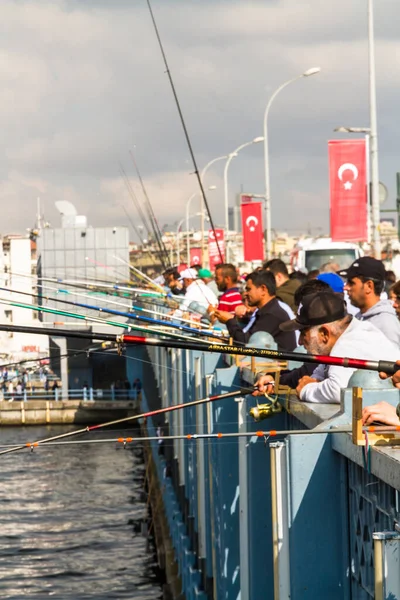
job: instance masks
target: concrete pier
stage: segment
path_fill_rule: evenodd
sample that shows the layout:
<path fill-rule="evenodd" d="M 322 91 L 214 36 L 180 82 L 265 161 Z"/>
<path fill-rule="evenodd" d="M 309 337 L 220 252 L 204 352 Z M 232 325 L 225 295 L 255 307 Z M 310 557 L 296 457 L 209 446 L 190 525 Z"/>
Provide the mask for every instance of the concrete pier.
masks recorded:
<path fill-rule="evenodd" d="M 132 416 L 137 413 L 137 401 L 92 401 L 74 400 L 60 401 L 30 400 L 28 402 L 20 401 L 9 402 L 5 401 L 0 401 L 0 426 L 36 425 L 51 424 L 88 424 Z"/>

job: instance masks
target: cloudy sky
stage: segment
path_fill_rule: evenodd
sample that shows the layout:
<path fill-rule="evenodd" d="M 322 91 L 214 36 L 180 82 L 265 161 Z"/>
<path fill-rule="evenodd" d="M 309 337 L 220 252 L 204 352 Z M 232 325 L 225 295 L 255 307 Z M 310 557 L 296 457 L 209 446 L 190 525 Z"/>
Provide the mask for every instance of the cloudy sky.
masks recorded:
<path fill-rule="evenodd" d="M 0 196 L 3 218 L 0 233 L 23 231 L 35 223 L 36 200 L 39 196 L 47 219 L 56 227 L 61 222 L 53 204 L 58 200 L 72 201 L 80 214 L 87 214 L 91 226 L 126 224 L 125 208 L 136 222 L 138 218 L 118 168 L 122 162 L 140 196 L 128 150 L 134 150 L 159 222 L 172 224 L 183 217 L 187 198 L 198 188 L 145 0 L 2 0 L 0 27 L 0 127 L 1 131 Z M 337 135 L 331 132 L 338 125 L 365 126 L 369 125 L 368 88 L 367 0 L 153 0 L 153 7 L 200 170 L 212 158 L 232 152 L 237 146 L 262 134 L 263 113 L 269 97 L 280 84 L 314 66 L 322 67 L 319 75 L 293 83 L 278 96 L 270 112 L 269 127 L 273 227 L 278 230 L 328 232 L 329 220 L 327 140 Z M 380 176 L 391 192 L 385 209 L 395 205 L 395 172 L 400 169 L 399 152 L 400 59 L 399 0 L 379 0 L 375 13 Z M 238 191 L 263 193 L 263 144 L 248 147 L 232 161 L 229 175 L 230 203 Z M 223 224 L 223 161 L 207 172 L 206 184 L 218 187 L 208 195 L 215 223 Z"/>

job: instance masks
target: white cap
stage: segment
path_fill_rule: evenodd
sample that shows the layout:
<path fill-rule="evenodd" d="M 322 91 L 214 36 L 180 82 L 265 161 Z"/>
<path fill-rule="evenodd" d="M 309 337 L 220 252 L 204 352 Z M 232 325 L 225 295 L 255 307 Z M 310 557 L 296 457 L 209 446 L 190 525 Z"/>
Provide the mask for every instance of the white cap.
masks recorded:
<path fill-rule="evenodd" d="M 198 277 L 198 273 L 195 269 L 191 268 L 189 268 L 180 272 L 180 278 L 183 279 L 197 279 Z"/>

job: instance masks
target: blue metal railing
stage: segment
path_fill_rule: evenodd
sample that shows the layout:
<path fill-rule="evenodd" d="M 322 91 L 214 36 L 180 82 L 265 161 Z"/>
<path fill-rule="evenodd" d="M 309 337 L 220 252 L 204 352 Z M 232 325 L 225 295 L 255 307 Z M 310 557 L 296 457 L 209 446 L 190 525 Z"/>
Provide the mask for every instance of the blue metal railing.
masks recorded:
<path fill-rule="evenodd" d="M 15 392 L 3 392 L 0 399 L 6 401 L 22 401 L 26 402 L 31 401 L 55 401 L 68 400 L 97 401 L 105 401 L 109 402 L 118 401 L 134 401 L 139 399 L 141 393 L 136 390 L 126 389 L 97 389 L 93 388 L 69 389 L 67 397 L 63 397 L 62 388 L 57 388 L 53 390 L 46 391 L 42 389 L 36 390 L 28 390 L 26 389 L 19 393 Z"/>

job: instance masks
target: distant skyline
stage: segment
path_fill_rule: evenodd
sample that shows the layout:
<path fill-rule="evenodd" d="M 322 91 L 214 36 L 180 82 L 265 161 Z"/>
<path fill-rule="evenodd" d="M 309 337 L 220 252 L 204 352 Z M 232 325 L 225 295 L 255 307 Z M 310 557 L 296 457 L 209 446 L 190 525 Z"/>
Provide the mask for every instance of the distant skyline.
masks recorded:
<path fill-rule="evenodd" d="M 160 225 L 172 224 L 184 216 L 187 199 L 198 187 L 145 0 L 19 0 L 2 0 L 0 71 L 1 90 L 0 113 L 2 159 L 0 169 L 0 195 L 3 212 L 2 233 L 21 232 L 34 225 L 38 195 L 47 221 L 57 227 L 61 221 L 53 203 L 66 199 L 75 205 L 79 214 L 87 214 L 89 226 L 129 225 L 124 208 L 138 225 L 137 214 L 119 172 L 120 161 L 129 175 L 138 197 L 142 197 L 128 151 L 133 149 Z M 267 101 L 280 84 L 314 66 L 322 67 L 321 74 L 294 83 L 277 97 L 270 112 L 269 129 L 272 207 L 272 225 L 275 230 L 329 232 L 329 202 L 327 141 L 338 136 L 332 132 L 337 125 L 369 126 L 367 12 L 367 0 L 309 0 L 306 4 L 293 0 L 153 0 L 152 4 L 200 170 L 212 158 L 232 152 L 238 146 L 262 134 L 263 115 Z M 397 146 L 400 132 L 398 83 L 400 73 L 399 0 L 375 2 L 375 23 L 380 177 L 389 189 L 389 199 L 384 208 L 395 207 L 395 173 L 400 169 Z M 230 205 L 239 191 L 264 193 L 263 143 L 245 149 L 231 164 L 229 175 Z M 210 168 L 204 184 L 218 187 L 207 195 L 215 224 L 223 225 L 223 161 Z M 199 211 L 199 201 L 192 201 L 193 212 Z"/>

